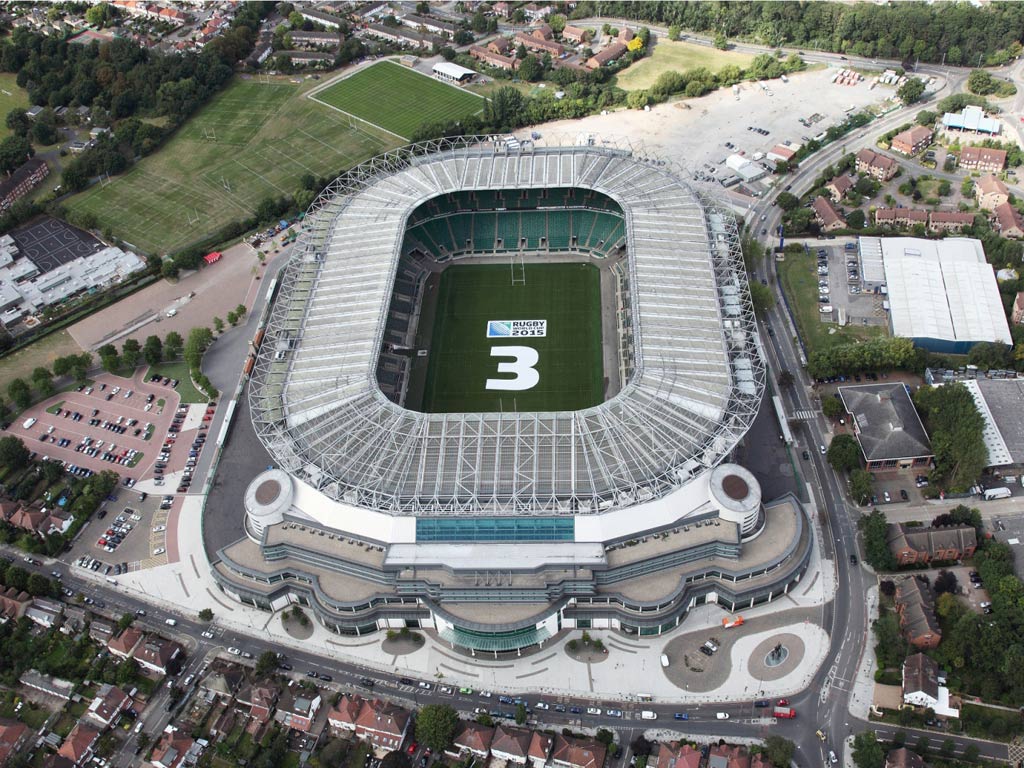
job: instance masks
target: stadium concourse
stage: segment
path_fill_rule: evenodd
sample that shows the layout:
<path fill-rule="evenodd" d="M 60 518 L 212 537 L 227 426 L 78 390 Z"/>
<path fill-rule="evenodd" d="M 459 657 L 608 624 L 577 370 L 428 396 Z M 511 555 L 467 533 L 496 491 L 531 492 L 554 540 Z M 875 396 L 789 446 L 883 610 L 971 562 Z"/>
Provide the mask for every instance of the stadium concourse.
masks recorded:
<path fill-rule="evenodd" d="M 325 629 L 348 636 L 407 626 L 431 629 L 447 645 L 474 653 L 517 654 L 571 628 L 609 628 L 637 636 L 660 635 L 704 603 L 742 611 L 790 593 L 804 577 L 814 552 L 812 520 L 792 495 L 764 503 L 754 475 L 728 459 L 756 416 L 764 386 L 764 369 L 733 217 L 693 192 L 670 164 L 630 147 L 582 141 L 576 146 L 539 147 L 507 137 L 472 137 L 408 146 L 360 165 L 330 185 L 309 210 L 295 255 L 282 275 L 248 388 L 253 425 L 275 466 L 254 474 L 245 496 L 244 536 L 217 551 L 212 573 L 225 595 L 270 612 L 296 602 L 308 606 Z"/>

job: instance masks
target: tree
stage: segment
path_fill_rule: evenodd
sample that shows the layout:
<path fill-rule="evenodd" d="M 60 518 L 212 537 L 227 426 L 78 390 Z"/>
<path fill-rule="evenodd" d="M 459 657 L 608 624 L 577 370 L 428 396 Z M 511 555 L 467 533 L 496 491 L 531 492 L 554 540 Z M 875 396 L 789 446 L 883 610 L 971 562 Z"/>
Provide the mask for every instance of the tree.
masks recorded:
<path fill-rule="evenodd" d="M 116 347 L 112 344 L 103 344 L 97 351 L 98 356 L 99 354 L 101 364 L 104 370 L 110 373 L 116 373 L 120 367 L 120 359 Z"/>
<path fill-rule="evenodd" d="M 149 366 L 154 366 L 160 363 L 163 358 L 163 343 L 158 335 L 149 335 L 143 346 L 142 354 L 145 361 Z"/>
<path fill-rule="evenodd" d="M 948 180 L 944 179 L 939 182 L 937 191 L 938 195 L 944 197 L 951 195 L 951 184 Z"/>
<path fill-rule="evenodd" d="M 940 755 L 944 758 L 952 758 L 954 755 L 956 747 L 956 742 L 951 738 L 946 738 L 943 742 L 940 748 Z"/>
<path fill-rule="evenodd" d="M 412 764 L 411 760 L 407 753 L 401 749 L 397 749 L 386 754 L 380 763 L 379 768 L 411 768 Z"/>
<path fill-rule="evenodd" d="M 171 331 L 166 336 L 164 340 L 164 359 L 170 361 L 178 359 L 181 355 L 183 347 L 183 341 L 181 335 L 175 331 Z"/>
<path fill-rule="evenodd" d="M 847 214 L 846 219 L 848 227 L 854 229 L 864 228 L 866 220 L 864 212 L 859 209 L 854 209 Z"/>
<path fill-rule="evenodd" d="M 487 18 L 483 12 L 477 9 L 472 18 L 470 24 L 473 31 L 479 34 L 486 33 L 488 24 Z"/>
<path fill-rule="evenodd" d="M 967 87 L 970 92 L 980 95 L 986 95 L 994 93 L 998 88 L 998 83 L 987 70 L 979 69 L 975 69 L 970 73 L 967 83 Z"/>
<path fill-rule="evenodd" d="M 421 708 L 416 723 L 416 737 L 418 741 L 429 747 L 435 752 L 441 752 L 451 744 L 454 733 L 458 723 L 458 713 L 450 706 L 443 704 L 430 704 Z"/>
<path fill-rule="evenodd" d="M 924 93 L 925 87 L 925 83 L 920 79 L 915 77 L 910 79 L 902 86 L 897 90 L 897 95 L 906 106 L 915 103 L 920 100 Z"/>
<path fill-rule="evenodd" d="M 970 393 L 962 383 L 956 383 L 940 387 L 923 386 L 914 395 L 914 403 L 924 418 L 935 455 L 935 468 L 930 476 L 950 490 L 957 492 L 965 490 L 974 485 L 988 461 L 988 455 L 984 440 L 984 421 Z"/>
<path fill-rule="evenodd" d="M 32 378 L 33 386 L 45 397 L 52 395 L 55 390 L 53 382 L 53 375 L 49 369 L 39 366 L 34 369 L 32 373 Z"/>
<path fill-rule="evenodd" d="M 255 665 L 255 675 L 260 678 L 268 676 L 277 669 L 278 661 L 276 653 L 268 650 L 260 654 Z"/>
<path fill-rule="evenodd" d="M 777 205 L 785 211 L 789 211 L 795 209 L 800 205 L 800 201 L 798 197 L 789 192 L 784 191 L 778 194 L 775 199 L 775 204 Z"/>
<path fill-rule="evenodd" d="M 929 110 L 923 110 L 917 114 L 915 121 L 917 125 L 925 126 L 932 125 L 937 120 L 937 113 Z"/>
<path fill-rule="evenodd" d="M 416 14 L 421 15 L 429 15 L 430 11 L 430 4 L 424 0 L 419 0 L 421 1 L 416 3 Z"/>
<path fill-rule="evenodd" d="M 32 403 L 31 390 L 27 384 L 21 378 L 14 378 L 8 385 L 8 394 L 12 401 L 22 410 L 28 407 Z"/>
<path fill-rule="evenodd" d="M 301 29 L 305 20 L 301 13 L 294 11 L 289 14 L 288 19 L 289 23 L 293 29 Z"/>
<path fill-rule="evenodd" d="M 172 260 L 168 259 L 161 262 L 161 276 L 170 280 L 176 279 L 180 273 L 180 267 Z"/>
<path fill-rule="evenodd" d="M 883 768 L 885 761 L 885 752 L 879 743 L 873 730 L 868 730 L 856 735 L 853 741 L 853 750 L 852 757 L 857 768 Z"/>
<path fill-rule="evenodd" d="M 890 579 L 885 579 L 880 582 L 879 587 L 881 594 L 890 598 L 894 597 L 896 593 L 896 586 L 894 581 Z"/>
<path fill-rule="evenodd" d="M 25 163 L 27 159 L 34 155 L 34 150 L 26 137 L 12 135 L 0 142 L 0 172 L 8 174 Z"/>
<path fill-rule="evenodd" d="M 121 355 L 124 368 L 131 374 L 136 369 L 141 353 L 141 347 L 139 343 L 136 339 L 129 338 L 123 342 Z"/>
<path fill-rule="evenodd" d="M 866 504 L 872 495 L 873 477 L 871 473 L 862 469 L 854 469 L 850 475 L 850 494 L 851 498 L 861 505 Z"/>
<path fill-rule="evenodd" d="M 219 334 L 223 332 L 225 325 L 223 320 L 219 317 L 214 317 L 213 320 L 214 327 L 217 333 Z"/>
<path fill-rule="evenodd" d="M 539 59 L 533 55 L 528 55 L 522 59 L 518 70 L 520 78 L 528 82 L 534 82 L 540 79 L 543 75 L 543 67 Z"/>
<path fill-rule="evenodd" d="M 956 594 L 958 590 L 958 581 L 955 573 L 942 569 L 933 581 L 933 590 L 936 595 L 940 595 L 945 593 Z"/>
<path fill-rule="evenodd" d="M 52 485 L 58 482 L 64 476 L 64 470 L 63 466 L 59 461 L 51 460 L 47 460 L 40 463 L 40 472 L 41 476 L 48 485 Z"/>
<path fill-rule="evenodd" d="M 795 382 L 795 376 L 788 370 L 784 370 L 779 373 L 777 378 L 778 384 L 782 387 L 791 387 Z"/>
<path fill-rule="evenodd" d="M 791 741 L 780 736 L 774 735 L 770 735 L 765 740 L 764 745 L 765 755 L 771 764 L 780 768 L 785 768 L 791 764 L 795 749 L 795 744 Z"/>
<path fill-rule="evenodd" d="M 674 24 L 668 26 L 668 36 L 669 40 L 674 41 L 678 41 L 681 36 L 681 26 Z"/>
<path fill-rule="evenodd" d="M 894 570 L 897 564 L 887 544 L 887 535 L 888 525 L 885 515 L 881 510 L 875 509 L 869 514 L 860 516 L 857 525 L 863 536 L 865 558 L 872 567 L 879 570 Z"/>
<path fill-rule="evenodd" d="M 212 620 L 214 615 L 211 609 L 207 608 L 203 608 L 198 612 L 198 617 L 201 621 L 208 622 Z"/>
<path fill-rule="evenodd" d="M 38 145 L 48 146 L 57 143 L 59 136 L 57 129 L 55 112 L 52 109 L 46 108 L 37 116 L 33 124 L 31 132 L 32 141 Z"/>
<path fill-rule="evenodd" d="M 831 419 L 837 419 L 841 417 L 845 414 L 845 409 L 840 399 L 836 397 L 826 397 L 822 402 L 822 411 L 825 417 Z"/>
<path fill-rule="evenodd" d="M 5 119 L 5 125 L 15 136 L 26 137 L 31 127 L 31 120 L 28 118 L 26 110 L 20 108 L 16 108 L 9 111 Z"/>
<path fill-rule="evenodd" d="M 633 752 L 639 757 L 645 757 L 649 756 L 653 750 L 653 746 L 651 742 L 646 739 L 642 732 L 631 742 L 630 746 Z"/>
<path fill-rule="evenodd" d="M 751 282 L 750 287 L 751 301 L 756 314 L 763 317 L 775 306 L 775 296 L 769 287 L 757 282 Z"/>
<path fill-rule="evenodd" d="M 20 469 L 27 465 L 29 460 L 30 452 L 20 438 L 11 435 L 0 438 L 0 464 L 7 467 L 12 470 Z"/>
<path fill-rule="evenodd" d="M 604 728 L 599 728 L 595 735 L 595 740 L 609 747 L 614 741 L 614 732 Z"/>
<path fill-rule="evenodd" d="M 713 43 L 715 48 L 722 50 L 727 50 L 729 46 L 728 38 L 722 33 L 717 33 L 714 37 Z"/>
<path fill-rule="evenodd" d="M 521 703 L 517 705 L 515 712 L 515 722 L 519 725 L 525 724 L 527 717 L 527 713 L 526 708 L 524 704 Z"/>
<path fill-rule="evenodd" d="M 203 327 L 191 329 L 183 351 L 184 358 L 191 368 L 199 368 L 203 354 L 213 340 L 213 333 L 209 328 Z"/>

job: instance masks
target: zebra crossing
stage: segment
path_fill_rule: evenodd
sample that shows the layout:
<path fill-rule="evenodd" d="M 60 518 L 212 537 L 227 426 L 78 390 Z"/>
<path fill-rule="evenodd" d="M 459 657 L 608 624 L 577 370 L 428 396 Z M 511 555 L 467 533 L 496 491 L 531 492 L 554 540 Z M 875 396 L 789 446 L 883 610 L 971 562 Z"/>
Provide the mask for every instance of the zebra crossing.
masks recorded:
<path fill-rule="evenodd" d="M 793 419 L 802 420 L 806 421 L 816 419 L 818 412 L 810 409 L 804 409 L 795 411 L 794 411 L 791 417 Z"/>

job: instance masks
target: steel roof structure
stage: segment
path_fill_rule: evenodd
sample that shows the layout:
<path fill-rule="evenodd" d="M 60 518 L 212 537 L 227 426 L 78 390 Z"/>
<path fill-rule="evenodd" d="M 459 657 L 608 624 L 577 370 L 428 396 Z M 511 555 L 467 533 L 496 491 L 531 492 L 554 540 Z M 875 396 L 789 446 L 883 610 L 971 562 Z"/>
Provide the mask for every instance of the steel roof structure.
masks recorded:
<path fill-rule="evenodd" d="M 250 399 L 256 431 L 282 468 L 338 502 L 397 515 L 493 514 L 576 515 L 627 506 L 665 495 L 696 474 L 721 462 L 754 421 L 766 378 L 733 216 L 694 194 L 673 166 L 628 145 L 542 147 L 491 136 L 441 140 L 411 145 L 367 161 L 333 182 L 311 207 L 294 257 L 284 271 L 252 377 Z M 595 407 L 574 412 L 419 413 L 394 405 L 378 388 L 375 372 L 408 216 L 422 202 L 455 190 L 576 187 L 602 192 L 620 204 L 625 218 L 634 374 L 615 397 Z"/>

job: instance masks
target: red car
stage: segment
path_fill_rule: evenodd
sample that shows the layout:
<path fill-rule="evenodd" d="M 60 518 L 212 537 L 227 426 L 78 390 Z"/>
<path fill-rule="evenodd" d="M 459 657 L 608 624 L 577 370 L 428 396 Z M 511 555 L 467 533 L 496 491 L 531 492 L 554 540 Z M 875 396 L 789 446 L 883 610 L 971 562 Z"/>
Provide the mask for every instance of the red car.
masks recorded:
<path fill-rule="evenodd" d="M 407 751 L 410 755 L 415 753 L 418 747 L 418 743 L 414 741 L 410 743 Z"/>
<path fill-rule="evenodd" d="M 97 542 L 97 547 L 102 547 L 106 546 L 107 542 L 105 538 L 99 538 Z"/>
<path fill-rule="evenodd" d="M 778 699 L 777 706 L 783 707 L 788 706 L 789 706 L 789 702 L 788 699 Z"/>

